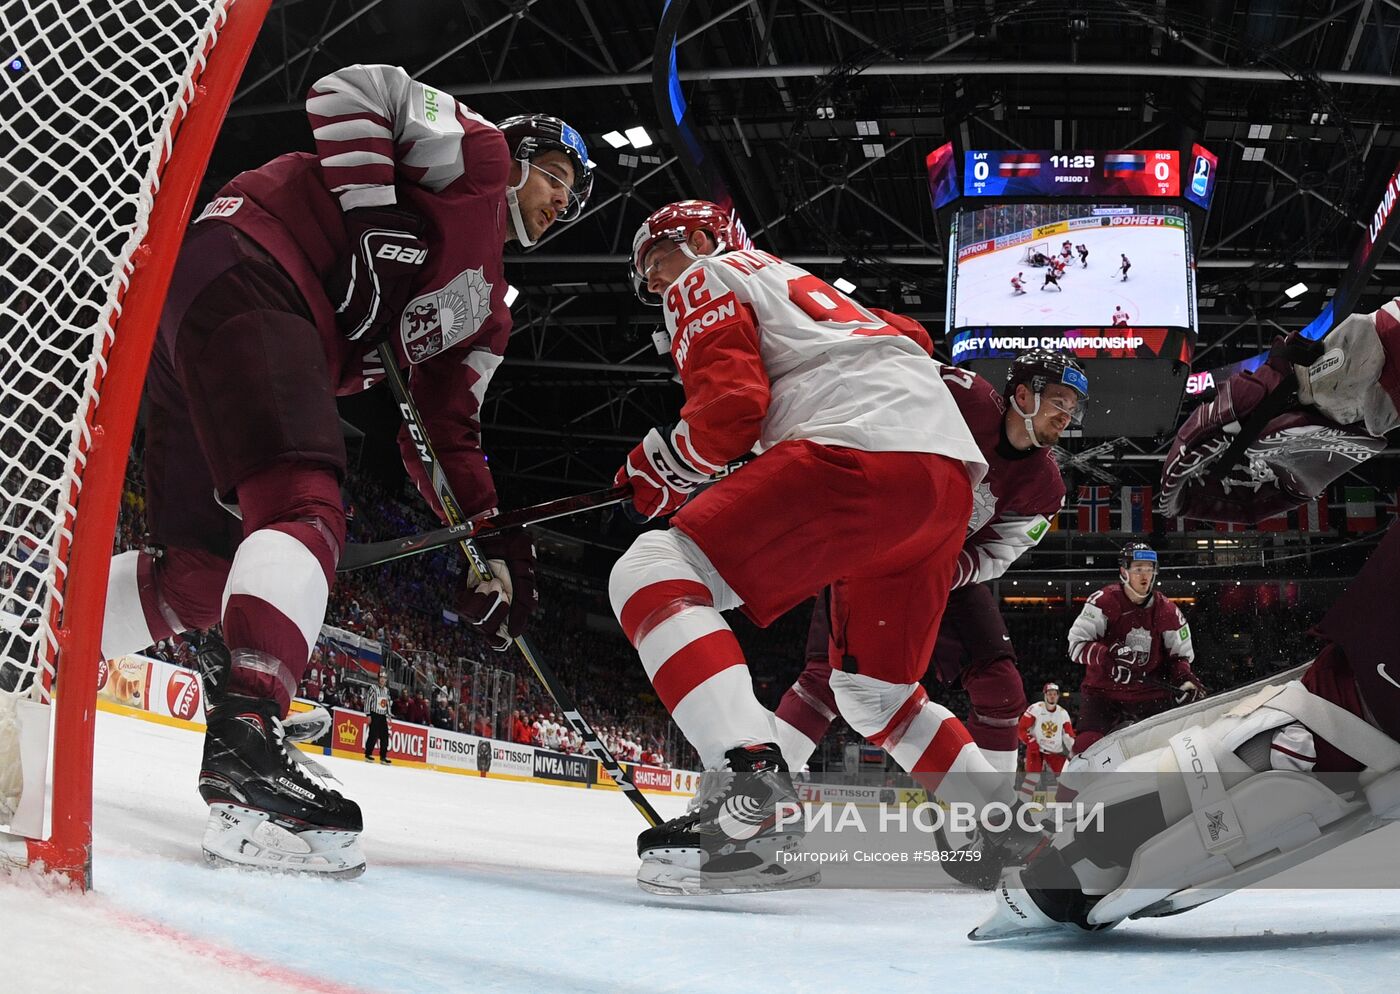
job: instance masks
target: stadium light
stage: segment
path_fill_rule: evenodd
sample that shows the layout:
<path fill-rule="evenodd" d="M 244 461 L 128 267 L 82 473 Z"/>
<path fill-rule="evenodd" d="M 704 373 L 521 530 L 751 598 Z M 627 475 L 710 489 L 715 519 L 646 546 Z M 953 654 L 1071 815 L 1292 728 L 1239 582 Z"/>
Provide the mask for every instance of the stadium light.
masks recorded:
<path fill-rule="evenodd" d="M 511 307 L 514 302 L 519 296 L 519 290 L 513 286 L 508 284 L 504 296 L 504 303 L 507 308 Z"/>
<path fill-rule="evenodd" d="M 1285 295 L 1290 299 L 1295 299 L 1308 291 L 1307 285 L 1302 282 L 1298 282 L 1284 290 Z"/>
<path fill-rule="evenodd" d="M 640 126 L 625 129 L 625 135 L 635 149 L 640 149 L 648 147 L 652 145 L 653 141 L 644 128 Z"/>
<path fill-rule="evenodd" d="M 607 144 L 614 148 L 621 148 L 626 147 L 629 143 L 628 139 L 619 131 L 614 130 L 604 134 L 603 139 Z"/>
<path fill-rule="evenodd" d="M 849 294 L 853 293 L 857 289 L 857 285 L 843 277 L 839 277 L 833 281 L 833 286 L 842 293 Z"/>

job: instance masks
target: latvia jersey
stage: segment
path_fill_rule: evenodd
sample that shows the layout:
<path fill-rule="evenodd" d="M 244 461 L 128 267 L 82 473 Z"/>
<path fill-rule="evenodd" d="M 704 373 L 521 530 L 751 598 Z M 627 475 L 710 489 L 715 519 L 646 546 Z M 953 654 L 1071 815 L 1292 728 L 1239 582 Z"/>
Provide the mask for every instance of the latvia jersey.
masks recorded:
<path fill-rule="evenodd" d="M 343 212 L 354 208 L 398 205 L 424 219 L 428 256 L 390 338 L 399 366 L 409 368 L 409 385 L 448 480 L 469 515 L 496 506 L 495 491 L 480 446 L 479 410 L 488 384 L 503 355 L 511 327 L 502 264 L 510 158 L 504 135 L 490 123 L 443 92 L 415 83 L 398 67 L 357 64 L 332 73 L 313 84 L 306 105 L 318 151 L 285 155 L 231 180 L 195 221 L 229 223 L 256 241 L 288 273 L 307 303 L 318 330 L 338 396 L 364 391 L 385 377 L 374 340 L 348 341 L 338 328 L 324 284 L 350 252 Z M 438 505 L 405 430 L 399 434 L 406 465 L 430 505 Z"/>
<path fill-rule="evenodd" d="M 1042 700 L 1032 704 L 1024 713 L 1018 725 L 1018 736 L 1029 745 L 1033 745 L 1044 755 L 1067 755 L 1072 747 L 1075 734 L 1072 727 L 1069 714 L 1063 706 L 1056 705 L 1053 709 Z"/>
<path fill-rule="evenodd" d="M 1082 686 L 1127 701 L 1160 698 L 1187 680 L 1195 681 L 1190 665 L 1194 657 L 1189 627 L 1180 610 L 1168 599 L 1155 593 L 1144 605 L 1133 604 L 1120 583 L 1112 583 L 1091 594 L 1069 632 L 1069 650 L 1072 660 L 1087 667 Z M 1119 645 L 1138 651 L 1143 662 L 1126 666 L 1114 653 Z"/>
<path fill-rule="evenodd" d="M 973 510 L 954 580 L 953 588 L 998 579 L 1025 552 L 1037 544 L 1050 529 L 1050 521 L 1064 505 L 1065 487 L 1050 449 L 1036 447 L 1023 452 L 1011 446 L 1005 435 L 1006 399 L 986 380 L 969 370 L 941 365 L 940 373 L 987 465 L 986 476 L 973 488 Z"/>
<path fill-rule="evenodd" d="M 963 462 L 974 484 L 982 477 L 986 465 L 934 363 L 916 337 L 928 338 L 916 323 L 866 309 L 811 274 L 760 250 L 743 250 L 698 260 L 667 289 L 664 308 L 674 359 L 687 396 L 675 437 L 693 464 L 713 471 L 753 450 L 760 453 L 784 441 L 800 440 L 860 450 L 938 453 Z"/>

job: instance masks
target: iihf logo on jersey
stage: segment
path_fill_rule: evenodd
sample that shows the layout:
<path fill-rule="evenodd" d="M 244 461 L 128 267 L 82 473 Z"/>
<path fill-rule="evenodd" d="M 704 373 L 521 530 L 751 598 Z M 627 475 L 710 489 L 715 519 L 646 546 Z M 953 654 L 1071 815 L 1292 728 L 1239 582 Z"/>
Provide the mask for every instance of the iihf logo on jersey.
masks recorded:
<path fill-rule="evenodd" d="M 482 267 L 461 272 L 442 288 L 416 297 L 405 307 L 401 320 L 401 333 L 404 350 L 411 363 L 418 363 L 451 347 L 476 332 L 490 315 L 493 284 L 486 280 Z"/>

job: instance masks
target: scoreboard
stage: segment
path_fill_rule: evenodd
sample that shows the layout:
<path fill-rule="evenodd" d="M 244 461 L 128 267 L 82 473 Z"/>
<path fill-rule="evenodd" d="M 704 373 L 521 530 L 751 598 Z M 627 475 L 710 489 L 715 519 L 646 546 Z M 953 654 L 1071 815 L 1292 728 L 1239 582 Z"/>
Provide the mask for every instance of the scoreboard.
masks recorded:
<path fill-rule="evenodd" d="M 1014 199 L 1026 197 L 1181 197 L 1181 153 L 1177 150 L 1082 152 L 999 150 L 969 151 L 964 152 L 963 196 Z"/>

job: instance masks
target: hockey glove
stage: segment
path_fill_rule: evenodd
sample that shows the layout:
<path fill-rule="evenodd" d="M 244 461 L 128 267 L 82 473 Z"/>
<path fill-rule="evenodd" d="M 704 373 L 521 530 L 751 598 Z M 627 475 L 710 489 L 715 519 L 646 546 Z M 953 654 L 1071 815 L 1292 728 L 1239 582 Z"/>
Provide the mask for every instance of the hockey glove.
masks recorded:
<path fill-rule="evenodd" d="M 631 487 L 631 505 L 644 521 L 671 514 L 680 509 L 694 490 L 711 479 L 712 475 L 697 467 L 680 455 L 674 442 L 677 432 L 669 426 L 663 429 L 652 429 L 631 452 L 615 477 L 615 485 Z"/>
<path fill-rule="evenodd" d="M 1109 645 L 1100 642 L 1091 644 L 1085 652 L 1086 669 L 1099 676 L 1102 681 L 1125 685 L 1142 679 L 1142 670 L 1148 660 L 1147 654 L 1121 643 Z"/>
<path fill-rule="evenodd" d="M 1175 694 L 1175 704 L 1184 705 L 1198 701 L 1208 696 L 1208 690 L 1197 682 L 1189 680 L 1180 685 Z"/>
<path fill-rule="evenodd" d="M 344 215 L 351 250 L 327 282 L 327 293 L 336 310 L 337 325 L 347 339 L 375 341 L 385 337 L 409 300 L 415 279 L 428 258 L 427 243 L 422 239 L 423 220 L 411 212 L 393 207 L 365 207 L 351 210 Z"/>
<path fill-rule="evenodd" d="M 500 652 L 507 650 L 515 639 L 525 633 L 530 619 L 539 606 L 535 574 L 535 550 L 529 537 L 520 527 L 495 533 L 488 532 L 475 539 L 478 549 L 487 560 L 493 575 L 489 580 L 479 581 L 473 577 L 466 580 L 455 600 L 455 611 L 485 637 L 493 650 Z"/>

